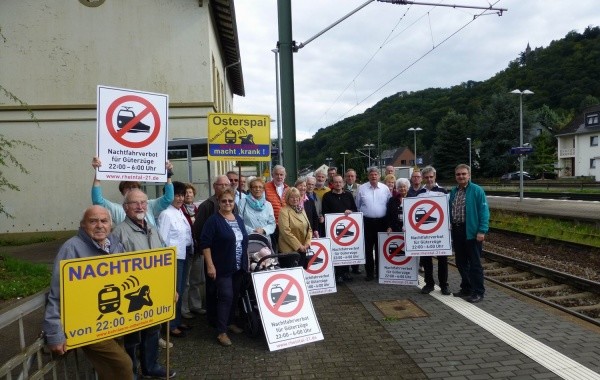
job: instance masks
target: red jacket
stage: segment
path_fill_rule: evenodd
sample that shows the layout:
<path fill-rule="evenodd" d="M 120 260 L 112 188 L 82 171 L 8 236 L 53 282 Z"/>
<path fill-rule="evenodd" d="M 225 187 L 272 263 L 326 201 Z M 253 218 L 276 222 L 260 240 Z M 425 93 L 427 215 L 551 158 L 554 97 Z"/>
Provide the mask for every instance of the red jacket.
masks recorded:
<path fill-rule="evenodd" d="M 276 222 L 278 222 L 278 218 L 281 208 L 286 205 L 285 198 L 285 194 L 289 186 L 284 183 L 284 190 L 281 197 L 278 195 L 276 187 L 272 181 L 265 183 L 265 194 L 266 200 L 270 202 L 272 205 Z"/>

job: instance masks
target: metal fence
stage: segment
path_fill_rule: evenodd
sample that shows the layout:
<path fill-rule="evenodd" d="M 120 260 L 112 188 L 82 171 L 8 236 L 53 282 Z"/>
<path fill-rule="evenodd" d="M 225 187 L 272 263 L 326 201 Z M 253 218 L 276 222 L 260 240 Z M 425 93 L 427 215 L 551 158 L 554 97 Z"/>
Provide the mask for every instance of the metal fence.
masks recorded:
<path fill-rule="evenodd" d="M 2 359 L 3 363 L 0 369 L 0 379 L 12 380 L 37 379 L 96 379 L 96 375 L 81 350 L 73 350 L 58 359 L 45 350 L 43 339 L 40 335 L 42 318 L 47 294 L 47 290 L 28 298 L 24 301 L 0 314 L 0 337 L 2 349 Z"/>

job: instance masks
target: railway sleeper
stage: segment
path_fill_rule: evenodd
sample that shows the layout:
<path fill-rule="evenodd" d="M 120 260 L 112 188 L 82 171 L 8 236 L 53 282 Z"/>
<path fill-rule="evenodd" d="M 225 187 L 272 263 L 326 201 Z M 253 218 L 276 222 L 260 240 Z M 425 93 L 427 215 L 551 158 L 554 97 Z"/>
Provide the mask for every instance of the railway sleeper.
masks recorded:
<path fill-rule="evenodd" d="M 545 287 L 542 287 L 531 289 L 526 290 L 531 293 L 540 293 L 550 291 L 556 291 L 567 290 L 571 288 L 567 285 L 563 284 L 559 285 L 557 285 Z M 566 296 L 567 298 L 571 296 Z"/>
<path fill-rule="evenodd" d="M 534 278 L 526 280 L 510 282 L 507 284 L 513 286 L 530 285 L 539 285 L 543 284 L 548 283 L 548 279 L 537 277 L 539 278 Z"/>
<path fill-rule="evenodd" d="M 525 279 L 531 276 L 531 274 L 526 272 L 517 272 L 515 273 L 501 274 L 495 275 L 491 275 L 488 273 L 486 273 L 486 276 L 491 277 L 499 281 L 505 282 L 506 281 L 512 279 L 520 280 Z"/>
<path fill-rule="evenodd" d="M 579 293 L 575 293 L 567 295 L 557 296 L 545 297 L 543 298 L 549 301 L 555 302 L 573 299 L 580 299 L 591 298 L 597 296 L 593 293 L 589 292 L 583 292 Z"/>

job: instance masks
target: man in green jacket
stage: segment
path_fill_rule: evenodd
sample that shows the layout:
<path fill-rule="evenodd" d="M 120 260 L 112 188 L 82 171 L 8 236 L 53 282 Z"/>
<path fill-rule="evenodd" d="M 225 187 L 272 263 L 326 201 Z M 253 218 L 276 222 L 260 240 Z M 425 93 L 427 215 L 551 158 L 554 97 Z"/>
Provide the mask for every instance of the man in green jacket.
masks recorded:
<path fill-rule="evenodd" d="M 489 209 L 485 193 L 482 188 L 470 181 L 471 170 L 467 164 L 460 164 L 455 169 L 455 178 L 458 185 L 451 190 L 449 202 L 450 202 L 451 233 L 456 262 L 461 278 L 460 291 L 453 293 L 454 296 L 465 298 L 472 303 L 477 303 L 483 300 L 485 291 L 483 269 L 481 264 L 482 244 L 488 230 L 489 220 Z"/>

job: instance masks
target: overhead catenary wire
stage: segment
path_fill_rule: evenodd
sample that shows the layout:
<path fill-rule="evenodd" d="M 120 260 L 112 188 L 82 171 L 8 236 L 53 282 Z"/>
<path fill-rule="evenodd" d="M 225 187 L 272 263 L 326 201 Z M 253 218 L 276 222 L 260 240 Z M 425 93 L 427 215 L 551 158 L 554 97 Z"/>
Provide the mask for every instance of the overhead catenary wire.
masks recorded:
<path fill-rule="evenodd" d="M 332 124 L 334 124 L 347 116 L 351 112 L 390 83 L 403 74 L 430 54 L 435 50 L 460 32 L 481 16 L 486 15 L 501 0 L 497 0 L 488 7 L 483 9 L 479 14 L 474 15 L 472 19 L 467 22 L 442 40 L 436 46 L 434 43 L 433 47 L 417 58 L 398 73 L 382 84 L 371 93 L 348 109 L 348 110 L 336 119 Z M 349 87 L 372 60 L 385 44 L 384 42 L 371 57 L 359 72 L 346 87 L 333 103 L 318 120 L 317 123 L 329 112 Z M 387 43 L 388 42 L 394 39 L 424 17 L 429 15 L 430 10 L 423 14 L 420 18 L 388 41 L 389 35 L 386 38 Z M 437 6 L 447 6 L 449 5 L 437 4 L 438 5 L 432 4 L 434 9 Z M 312 131 L 315 125 L 313 124 L 309 130 Z M 405 2 L 408 4 L 413 4 L 413 2 Z M 503 14 L 500 11 L 498 15 Z M 403 17 L 407 14 L 405 13 L 402 17 Z M 427 3 L 429 6 L 431 3 Z"/>

